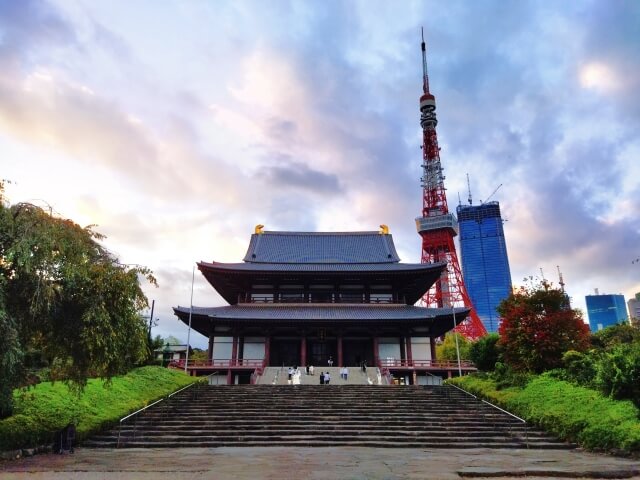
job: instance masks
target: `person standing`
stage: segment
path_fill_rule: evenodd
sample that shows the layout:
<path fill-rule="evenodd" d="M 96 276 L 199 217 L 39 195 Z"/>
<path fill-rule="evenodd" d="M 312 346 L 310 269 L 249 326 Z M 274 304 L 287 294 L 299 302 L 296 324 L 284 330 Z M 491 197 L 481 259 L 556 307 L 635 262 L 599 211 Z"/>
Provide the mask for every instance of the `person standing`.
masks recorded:
<path fill-rule="evenodd" d="M 313 376 L 314 374 L 314 369 L 313 365 L 310 365 L 309 368 L 309 375 Z"/>
<path fill-rule="evenodd" d="M 328 363 L 328 366 L 331 367 L 333 366 L 333 361 L 332 356 L 330 356 L 327 363 Z"/>
<path fill-rule="evenodd" d="M 321 372 L 320 377 L 320 385 L 323 385 L 325 382 L 325 376 L 323 372 Z"/>
<path fill-rule="evenodd" d="M 343 369 L 343 377 L 346 382 L 348 380 L 348 376 L 349 372 L 348 367 L 345 366 Z"/>
<path fill-rule="evenodd" d="M 327 370 L 326 374 L 325 372 L 324 381 L 327 386 L 330 382 L 330 374 Z"/>

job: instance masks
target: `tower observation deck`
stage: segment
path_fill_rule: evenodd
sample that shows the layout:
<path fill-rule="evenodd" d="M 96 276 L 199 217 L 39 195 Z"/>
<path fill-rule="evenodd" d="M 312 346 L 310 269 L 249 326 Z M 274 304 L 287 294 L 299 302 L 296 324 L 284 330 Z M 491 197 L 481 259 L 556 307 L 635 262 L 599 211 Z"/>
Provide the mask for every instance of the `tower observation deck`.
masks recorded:
<path fill-rule="evenodd" d="M 423 93 L 420 99 L 420 124 L 423 130 L 423 155 L 421 184 L 423 191 L 422 215 L 416 219 L 417 230 L 422 238 L 422 248 L 421 263 L 446 262 L 447 267 L 443 270 L 438 279 L 423 297 L 423 302 L 426 307 L 442 308 L 467 307 L 472 309 L 468 319 L 458 326 L 456 331 L 471 339 L 478 338 L 488 333 L 474 309 L 464 283 L 453 239 L 458 233 L 458 225 L 456 217 L 449 212 L 444 184 L 445 178 L 440 158 L 440 149 L 438 145 L 436 128 L 437 124 L 435 96 L 430 93 L 424 37 L 421 44 L 423 68 Z"/>

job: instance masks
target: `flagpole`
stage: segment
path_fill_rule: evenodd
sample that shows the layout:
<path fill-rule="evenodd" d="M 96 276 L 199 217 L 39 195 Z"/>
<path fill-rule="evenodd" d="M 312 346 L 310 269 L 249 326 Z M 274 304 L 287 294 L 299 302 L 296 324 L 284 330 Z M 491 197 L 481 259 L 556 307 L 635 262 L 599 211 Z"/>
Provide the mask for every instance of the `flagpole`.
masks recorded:
<path fill-rule="evenodd" d="M 185 374 L 187 373 L 187 369 L 189 357 L 190 340 L 191 326 L 192 321 L 193 301 L 194 282 L 195 274 L 195 264 L 192 270 L 192 276 L 191 295 L 189 315 L 188 334 L 187 343 L 187 347 L 185 363 Z"/>

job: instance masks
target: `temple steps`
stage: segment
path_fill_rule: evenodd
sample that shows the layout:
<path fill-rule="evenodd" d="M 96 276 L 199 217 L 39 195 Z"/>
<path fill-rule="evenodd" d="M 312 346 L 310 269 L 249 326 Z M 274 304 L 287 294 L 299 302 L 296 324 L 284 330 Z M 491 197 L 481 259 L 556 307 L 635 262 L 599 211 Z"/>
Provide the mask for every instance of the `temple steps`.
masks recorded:
<path fill-rule="evenodd" d="M 190 388 L 134 417 L 118 428 L 95 436 L 83 444 L 89 447 L 115 447 L 120 436 L 120 446 L 144 448 L 167 447 L 282 446 L 296 447 L 345 446 L 421 448 L 526 448 L 558 449 L 573 447 L 542 432 L 528 427 L 514 418 L 450 386 L 401 387 L 357 385 L 259 385 L 207 386 L 203 385 Z"/>

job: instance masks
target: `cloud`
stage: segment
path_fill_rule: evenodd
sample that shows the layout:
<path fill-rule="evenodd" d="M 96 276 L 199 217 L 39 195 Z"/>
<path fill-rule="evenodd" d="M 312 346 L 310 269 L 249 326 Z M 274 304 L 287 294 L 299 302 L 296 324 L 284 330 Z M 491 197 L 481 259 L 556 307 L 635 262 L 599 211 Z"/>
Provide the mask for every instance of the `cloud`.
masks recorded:
<path fill-rule="evenodd" d="M 638 121 L 640 117 L 638 35 L 640 8 L 631 2 L 548 5 L 537 2 L 482 2 L 451 1 L 444 10 L 436 3 L 337 2 L 259 4 L 251 2 L 168 4 L 146 11 L 144 6 L 130 7 L 148 16 L 148 23 L 131 22 L 131 10 L 89 2 L 80 9 L 70 3 L 0 2 L 0 146 L 17 153 L 27 144 L 34 169 L 56 172 L 47 162 L 64 161 L 66 175 L 55 178 L 56 191 L 37 193 L 55 204 L 73 205 L 79 182 L 96 186 L 75 205 L 85 218 L 96 216 L 111 245 L 129 261 L 145 261 L 156 270 L 167 269 L 163 282 L 189 284 L 179 267 L 201 257 L 236 261 L 242 257 L 252 226 L 261 222 L 273 229 L 376 229 L 380 223 L 389 224 L 404 261 L 419 261 L 421 243 L 412 219 L 421 211 L 421 158 L 418 101 L 421 91 L 420 26 L 424 23 L 432 91 L 438 100 L 438 131 L 450 210 L 454 210 L 458 191 L 466 198 L 468 172 L 476 203 L 502 184 L 492 199 L 501 201 L 514 280 L 561 264 L 569 287 L 581 292 L 596 281 L 603 290 L 638 286 L 625 266 L 638 241 Z M 176 291 L 161 292 L 163 303 L 184 302 Z M 94 169 L 92 178 L 80 173 Z"/>
<path fill-rule="evenodd" d="M 264 172 L 264 179 L 269 183 L 275 187 L 285 189 L 293 188 L 305 191 L 323 194 L 335 194 L 340 193 L 342 189 L 340 186 L 338 178 L 335 174 L 329 174 L 314 170 L 303 164 L 294 162 L 284 162 L 284 165 L 276 165 L 271 167 L 267 167 Z"/>

